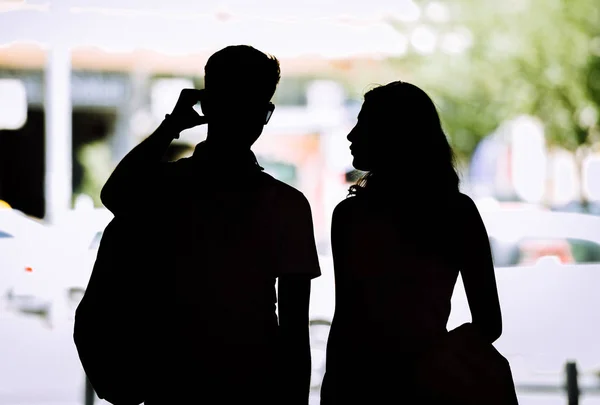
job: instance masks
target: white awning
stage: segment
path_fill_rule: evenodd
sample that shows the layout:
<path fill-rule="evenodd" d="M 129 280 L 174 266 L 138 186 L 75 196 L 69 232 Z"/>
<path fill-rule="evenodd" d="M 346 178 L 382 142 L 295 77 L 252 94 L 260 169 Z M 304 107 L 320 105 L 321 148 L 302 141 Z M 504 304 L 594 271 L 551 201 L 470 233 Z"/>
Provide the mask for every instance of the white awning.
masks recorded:
<path fill-rule="evenodd" d="M 231 44 L 249 44 L 280 58 L 289 58 L 305 56 L 318 56 L 328 58 L 341 58 L 357 56 L 374 56 L 378 57 L 399 56 L 406 52 L 408 39 L 389 24 L 389 18 L 410 23 L 419 19 L 420 9 L 412 0 L 373 0 L 369 1 L 315 0 L 294 1 L 288 0 L 263 0 L 259 3 L 240 0 L 220 1 L 140 1 L 94 0 L 82 2 L 73 0 L 51 1 L 31 1 L 5 0 L 0 3 L 0 45 L 20 41 L 32 41 L 51 47 L 56 44 L 72 47 L 83 46 L 95 46 L 113 52 L 147 49 L 170 55 L 211 52 Z"/>

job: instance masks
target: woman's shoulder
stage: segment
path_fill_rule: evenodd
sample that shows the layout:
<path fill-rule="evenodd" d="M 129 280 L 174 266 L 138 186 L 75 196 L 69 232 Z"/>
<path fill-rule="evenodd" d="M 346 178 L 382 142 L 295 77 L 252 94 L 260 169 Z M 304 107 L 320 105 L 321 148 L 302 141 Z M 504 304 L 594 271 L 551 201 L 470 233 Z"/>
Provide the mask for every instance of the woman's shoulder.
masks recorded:
<path fill-rule="evenodd" d="M 338 203 L 333 212 L 333 217 L 344 217 L 351 216 L 357 211 L 362 210 L 363 206 L 361 199 L 355 196 L 349 196 L 343 200 L 339 203 Z"/>
<path fill-rule="evenodd" d="M 460 226 L 455 229 L 460 229 L 460 233 L 470 238 L 478 235 L 480 230 L 485 227 L 482 216 L 475 201 L 467 195 L 460 193 L 456 201 L 454 212 L 455 212 L 454 219 L 460 222 Z"/>
<path fill-rule="evenodd" d="M 474 200 L 469 196 L 460 192 L 455 200 L 455 211 L 458 217 L 465 219 L 470 218 L 472 219 L 481 217 L 478 207 Z"/>
<path fill-rule="evenodd" d="M 461 209 L 467 211 L 477 210 L 477 208 L 476 204 L 471 197 L 467 195 L 462 193 L 458 193 L 456 199 L 455 197 L 455 202 L 456 208 Z"/>

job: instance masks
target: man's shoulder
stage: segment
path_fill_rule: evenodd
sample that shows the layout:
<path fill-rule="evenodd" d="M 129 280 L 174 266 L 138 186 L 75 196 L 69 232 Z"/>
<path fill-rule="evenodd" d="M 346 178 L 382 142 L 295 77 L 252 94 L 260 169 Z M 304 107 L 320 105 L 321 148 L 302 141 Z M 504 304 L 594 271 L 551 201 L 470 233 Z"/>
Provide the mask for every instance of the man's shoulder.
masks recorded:
<path fill-rule="evenodd" d="M 268 173 L 262 172 L 261 177 L 268 188 L 274 191 L 279 197 L 283 197 L 288 198 L 294 200 L 306 200 L 306 198 L 302 192 L 290 185 L 282 181 L 275 178 Z"/>
<path fill-rule="evenodd" d="M 268 174 L 263 172 L 261 175 L 267 189 L 271 191 L 279 203 L 278 205 L 282 207 L 294 207 L 299 208 L 309 206 L 308 200 L 304 194 L 299 190 L 290 185 L 279 180 Z"/>

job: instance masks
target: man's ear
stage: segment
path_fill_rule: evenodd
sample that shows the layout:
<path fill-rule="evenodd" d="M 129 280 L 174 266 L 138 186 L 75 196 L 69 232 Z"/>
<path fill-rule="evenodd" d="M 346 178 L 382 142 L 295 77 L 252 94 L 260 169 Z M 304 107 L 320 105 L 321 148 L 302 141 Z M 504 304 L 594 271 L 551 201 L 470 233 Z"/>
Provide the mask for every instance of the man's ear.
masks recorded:
<path fill-rule="evenodd" d="M 269 121 L 274 111 L 275 107 L 276 106 L 272 103 L 269 103 L 267 109 L 265 121 L 264 125 L 268 124 Z"/>

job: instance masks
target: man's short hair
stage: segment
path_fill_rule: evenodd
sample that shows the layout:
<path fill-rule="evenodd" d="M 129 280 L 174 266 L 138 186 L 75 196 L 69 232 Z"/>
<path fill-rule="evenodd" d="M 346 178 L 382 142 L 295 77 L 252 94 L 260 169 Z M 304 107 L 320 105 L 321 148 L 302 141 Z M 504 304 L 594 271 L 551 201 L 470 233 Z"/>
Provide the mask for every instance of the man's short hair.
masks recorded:
<path fill-rule="evenodd" d="M 224 48 L 213 54 L 208 60 L 205 66 L 205 85 L 206 89 L 212 89 L 226 97 L 239 96 L 265 102 L 269 102 L 273 96 L 280 78 L 280 63 L 274 56 L 266 54 L 248 45 L 236 45 Z"/>

